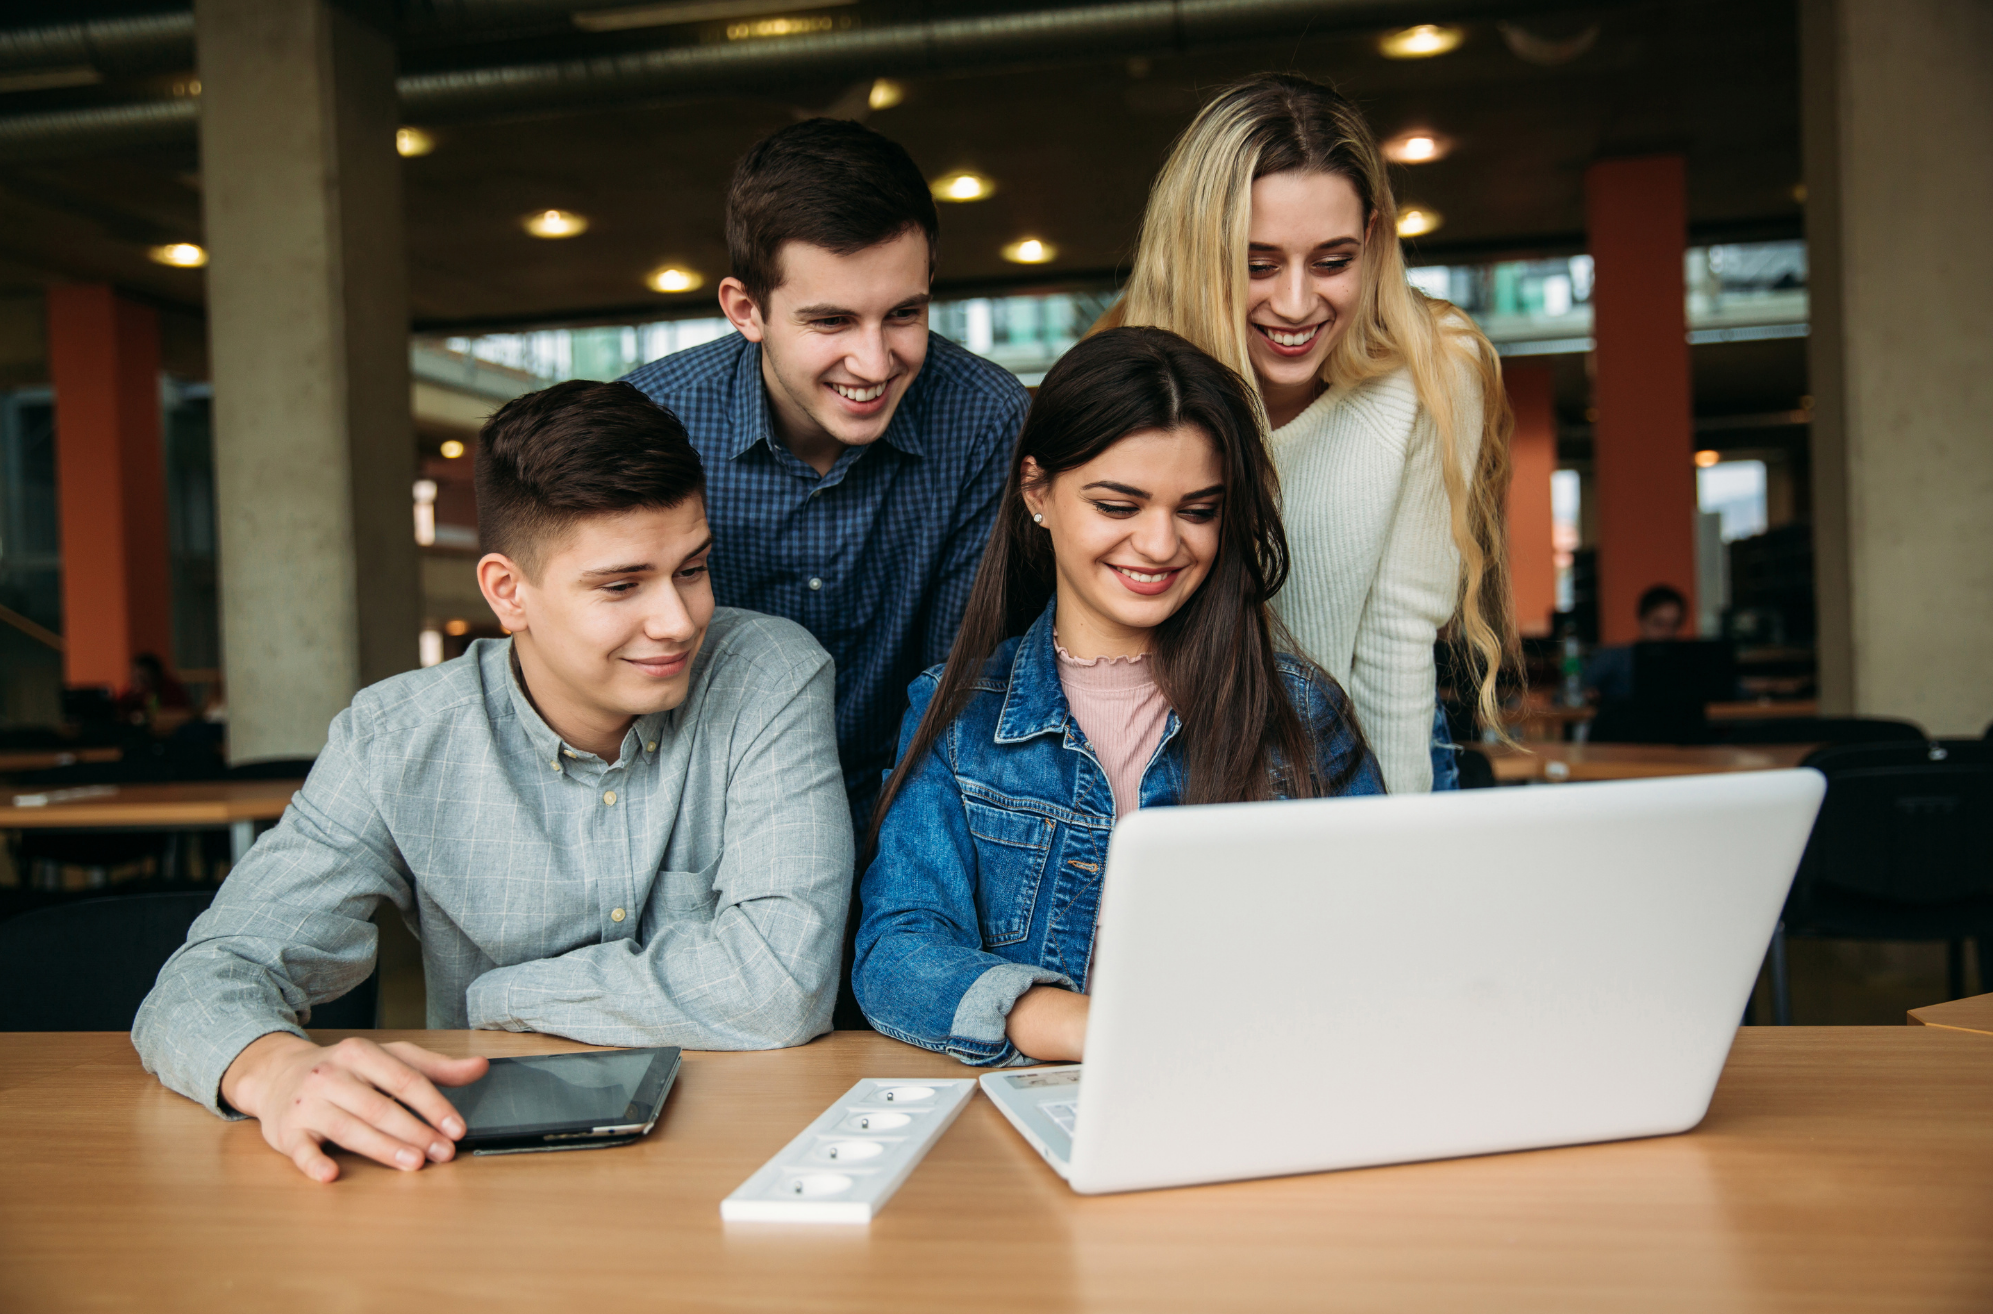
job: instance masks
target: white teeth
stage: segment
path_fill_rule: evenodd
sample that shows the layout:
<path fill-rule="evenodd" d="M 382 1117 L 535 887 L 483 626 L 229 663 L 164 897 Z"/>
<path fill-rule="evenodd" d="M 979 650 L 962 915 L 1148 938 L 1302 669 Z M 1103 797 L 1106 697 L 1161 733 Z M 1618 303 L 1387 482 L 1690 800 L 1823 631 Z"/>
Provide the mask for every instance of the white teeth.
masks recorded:
<path fill-rule="evenodd" d="M 1320 325 L 1297 333 L 1285 333 L 1270 329 L 1263 329 L 1267 336 L 1276 344 L 1288 347 L 1298 347 L 1306 344 L 1317 334 Z"/>
<path fill-rule="evenodd" d="M 1124 568 L 1116 567 L 1118 571 L 1136 582 L 1151 583 L 1161 582 L 1168 578 L 1168 573 L 1145 574 Z"/>
<path fill-rule="evenodd" d="M 876 399 L 885 392 L 886 385 L 882 383 L 868 388 L 855 388 L 840 384 L 832 383 L 833 388 L 841 396 L 857 402 L 868 402 Z"/>

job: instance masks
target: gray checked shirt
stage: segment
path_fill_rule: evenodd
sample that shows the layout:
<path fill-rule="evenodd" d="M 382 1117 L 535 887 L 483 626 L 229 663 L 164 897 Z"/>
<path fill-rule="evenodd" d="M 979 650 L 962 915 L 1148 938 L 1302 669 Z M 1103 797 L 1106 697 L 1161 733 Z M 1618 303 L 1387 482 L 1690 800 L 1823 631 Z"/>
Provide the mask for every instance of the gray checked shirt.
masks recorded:
<path fill-rule="evenodd" d="M 538 1031 L 601 1044 L 749 1050 L 802 1044 L 830 1027 L 854 854 L 833 729 L 833 663 L 807 631 L 786 620 L 720 607 L 696 659 L 686 702 L 635 722 L 613 764 L 561 743 L 513 677 L 510 641 L 478 640 L 462 658 L 368 687 L 332 722 L 328 744 L 277 826 L 258 840 L 168 962 L 137 1016 L 132 1038 L 146 1066 L 172 1088 L 220 1113 L 219 1080 L 247 1044 L 275 1030 L 301 1034 L 311 1009 L 363 982 L 375 962 L 374 908 L 389 899 L 422 943 L 430 1028 Z"/>

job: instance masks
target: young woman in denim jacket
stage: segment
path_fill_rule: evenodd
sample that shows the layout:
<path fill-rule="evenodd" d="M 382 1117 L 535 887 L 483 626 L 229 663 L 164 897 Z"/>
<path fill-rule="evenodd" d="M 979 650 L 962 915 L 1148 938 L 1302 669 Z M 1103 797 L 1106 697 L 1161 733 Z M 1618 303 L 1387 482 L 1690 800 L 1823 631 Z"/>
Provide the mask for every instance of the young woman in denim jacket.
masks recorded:
<path fill-rule="evenodd" d="M 1255 406 L 1240 377 L 1171 332 L 1120 327 L 1080 342 L 1047 375 L 1019 437 L 1002 505 L 950 658 L 912 683 L 898 762 L 882 793 L 864 878 L 853 982 L 864 1014 L 880 1032 L 981 1065 L 1081 1058 L 1103 864 L 1115 816 L 1134 807 L 1383 792 L 1381 777 L 1338 685 L 1314 665 L 1289 653 L 1267 604 L 1287 575 L 1287 549 Z"/>

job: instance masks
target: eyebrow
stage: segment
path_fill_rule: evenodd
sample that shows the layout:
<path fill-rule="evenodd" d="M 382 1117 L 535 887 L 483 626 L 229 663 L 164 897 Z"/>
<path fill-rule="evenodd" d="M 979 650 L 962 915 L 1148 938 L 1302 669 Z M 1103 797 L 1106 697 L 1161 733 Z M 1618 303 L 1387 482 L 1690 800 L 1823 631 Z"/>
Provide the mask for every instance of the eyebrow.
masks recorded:
<path fill-rule="evenodd" d="M 1096 481 L 1083 486 L 1081 491 L 1098 488 L 1121 493 L 1127 496 L 1145 499 L 1154 496 L 1150 492 L 1131 486 L 1110 481 Z M 1222 484 L 1195 491 L 1185 495 L 1181 500 L 1187 502 L 1200 498 L 1222 494 L 1225 488 Z"/>
<path fill-rule="evenodd" d="M 858 312 L 847 308 L 826 304 L 796 308 L 792 313 L 797 318 L 806 319 L 842 316 L 857 316 Z M 922 292 L 893 303 L 893 309 L 916 305 L 925 306 L 931 302 L 931 293 Z"/>
<path fill-rule="evenodd" d="M 647 573 L 655 569 L 654 563 L 643 562 L 609 567 L 596 568 L 582 572 L 581 579 L 603 578 L 631 574 Z M 681 558 L 680 564 L 693 559 L 710 550 L 714 544 L 714 537 L 710 534 L 698 548 Z"/>
<path fill-rule="evenodd" d="M 1320 250 L 1333 247 L 1360 245 L 1360 239 L 1352 235 L 1325 240 L 1316 244 L 1310 250 Z M 1274 244 L 1249 242 L 1249 250 L 1258 251 L 1278 251 L 1280 248 Z"/>

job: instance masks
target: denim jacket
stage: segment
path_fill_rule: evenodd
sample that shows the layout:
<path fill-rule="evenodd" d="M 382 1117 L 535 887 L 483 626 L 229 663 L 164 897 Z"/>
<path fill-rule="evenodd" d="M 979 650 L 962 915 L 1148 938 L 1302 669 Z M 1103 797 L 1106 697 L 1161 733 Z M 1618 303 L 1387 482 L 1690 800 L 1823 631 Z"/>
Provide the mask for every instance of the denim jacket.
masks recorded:
<path fill-rule="evenodd" d="M 1005 1036 L 1007 1016 L 1018 997 L 1036 983 L 1086 991 L 1114 805 L 1108 777 L 1070 712 L 1056 664 L 1050 605 L 1025 635 L 1005 642 L 990 658 L 966 708 L 936 743 L 928 761 L 907 779 L 880 831 L 877 855 L 863 875 L 853 985 L 864 1014 L 881 1033 L 981 1066 L 1026 1061 Z M 1278 659 L 1287 693 L 1314 732 L 1325 778 L 1346 769 L 1358 750 L 1364 759 L 1343 793 L 1383 793 L 1380 769 L 1340 718 L 1345 695 L 1287 656 Z M 1183 769 L 1174 710 L 1139 786 L 1140 807 L 1172 806 L 1180 799 Z M 913 682 L 901 733 L 902 756 L 937 687 L 942 668 L 936 665 Z"/>

